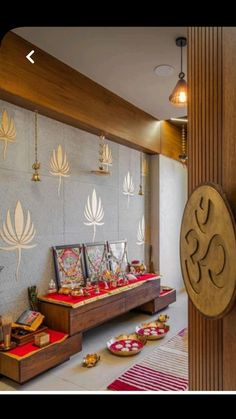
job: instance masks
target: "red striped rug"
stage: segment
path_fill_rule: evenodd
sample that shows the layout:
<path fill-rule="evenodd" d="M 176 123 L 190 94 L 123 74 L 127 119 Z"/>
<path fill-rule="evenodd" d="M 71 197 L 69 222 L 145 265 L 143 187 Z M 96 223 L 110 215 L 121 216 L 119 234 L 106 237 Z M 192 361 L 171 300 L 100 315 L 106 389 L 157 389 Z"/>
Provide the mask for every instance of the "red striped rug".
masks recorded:
<path fill-rule="evenodd" d="M 170 339 L 167 343 L 157 347 L 152 353 L 147 355 L 143 360 L 130 368 L 108 386 L 108 390 L 123 391 L 186 391 L 188 388 L 188 360 L 187 337 L 187 329 L 183 329 L 175 336 Z"/>

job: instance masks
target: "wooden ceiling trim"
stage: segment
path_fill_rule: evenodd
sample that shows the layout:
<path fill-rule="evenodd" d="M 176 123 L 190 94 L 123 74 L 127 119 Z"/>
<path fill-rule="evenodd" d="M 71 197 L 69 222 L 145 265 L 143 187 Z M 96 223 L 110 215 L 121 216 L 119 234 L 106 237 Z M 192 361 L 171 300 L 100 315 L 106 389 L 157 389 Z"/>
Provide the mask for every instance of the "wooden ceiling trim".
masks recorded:
<path fill-rule="evenodd" d="M 3 39 L 0 50 L 0 98 L 33 111 L 36 109 L 43 115 L 98 135 L 104 133 L 109 140 L 152 154 L 160 153 L 177 160 L 181 150 L 181 139 L 179 135 L 179 129 L 165 121 L 160 121 L 98 84 L 84 75 L 75 70 L 10 31 Z M 35 63 L 31 64 L 25 57 L 32 49 L 36 50 L 33 56 Z"/>

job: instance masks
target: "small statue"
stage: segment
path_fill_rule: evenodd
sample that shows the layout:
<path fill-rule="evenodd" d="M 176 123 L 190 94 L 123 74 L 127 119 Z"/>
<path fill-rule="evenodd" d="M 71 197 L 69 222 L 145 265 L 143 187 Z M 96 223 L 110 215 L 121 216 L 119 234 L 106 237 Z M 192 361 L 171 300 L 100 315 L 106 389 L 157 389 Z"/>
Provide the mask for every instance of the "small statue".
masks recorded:
<path fill-rule="evenodd" d="M 146 273 L 147 269 L 145 264 L 142 262 L 142 264 L 140 266 L 140 272 L 142 275 Z"/>
<path fill-rule="evenodd" d="M 55 281 L 52 279 L 51 279 L 49 283 L 48 292 L 48 294 L 56 293 L 57 291 L 57 289 Z"/>
<path fill-rule="evenodd" d="M 28 287 L 28 296 L 30 308 L 34 311 L 38 311 L 38 302 L 37 297 L 38 291 L 36 286 L 30 286 L 32 287 Z"/>
<path fill-rule="evenodd" d="M 99 294 L 100 293 L 100 289 L 98 284 L 96 284 L 95 287 L 95 292 L 94 290 L 95 294 Z"/>
<path fill-rule="evenodd" d="M 104 281 L 104 288 L 105 290 L 109 289 L 108 283 L 105 279 Z"/>

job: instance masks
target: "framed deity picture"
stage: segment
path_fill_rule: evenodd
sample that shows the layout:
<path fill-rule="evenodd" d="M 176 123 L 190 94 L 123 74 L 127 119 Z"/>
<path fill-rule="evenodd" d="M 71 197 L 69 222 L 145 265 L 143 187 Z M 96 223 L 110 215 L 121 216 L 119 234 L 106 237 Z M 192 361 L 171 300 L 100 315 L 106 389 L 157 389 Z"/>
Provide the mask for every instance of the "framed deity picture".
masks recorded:
<path fill-rule="evenodd" d="M 102 242 L 99 242 L 95 243 L 87 243 L 83 244 L 84 252 L 84 257 L 85 261 L 86 271 L 87 278 L 92 279 L 90 280 L 96 279 L 100 278 L 99 277 L 104 271 L 109 270 L 109 265 L 107 257 L 107 250 L 106 243 Z"/>
<path fill-rule="evenodd" d="M 107 242 L 108 257 L 109 261 L 110 270 L 114 273 L 116 273 L 118 269 L 122 271 L 128 271 L 128 264 L 129 266 L 128 259 L 127 244 L 127 240 L 120 240 L 122 241 Z"/>
<path fill-rule="evenodd" d="M 57 246 L 53 247 L 53 254 L 54 262 L 57 284 L 59 288 L 63 286 L 70 285 L 75 285 L 82 286 L 86 284 L 86 272 L 82 245 L 78 244 L 74 244 L 70 245 L 65 245 Z"/>

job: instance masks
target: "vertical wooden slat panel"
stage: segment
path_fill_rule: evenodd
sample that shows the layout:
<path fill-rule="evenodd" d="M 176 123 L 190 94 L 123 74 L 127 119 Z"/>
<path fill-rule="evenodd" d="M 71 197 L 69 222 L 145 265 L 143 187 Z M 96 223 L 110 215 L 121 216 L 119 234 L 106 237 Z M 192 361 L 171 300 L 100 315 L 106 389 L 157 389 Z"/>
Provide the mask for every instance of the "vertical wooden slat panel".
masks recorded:
<path fill-rule="evenodd" d="M 200 183 L 209 181 L 221 183 L 222 179 L 222 75 L 221 63 L 222 59 L 222 33 L 221 28 L 202 28 L 188 28 L 188 68 L 189 102 L 188 116 L 189 120 L 189 189 L 190 194 Z M 202 316 L 189 301 L 189 362 L 190 390 L 223 390 L 222 376 L 223 359 L 222 332 L 222 320 L 209 320 Z"/>
<path fill-rule="evenodd" d="M 218 183 L 223 186 L 228 198 L 235 216 L 236 216 L 236 173 L 235 169 L 236 155 L 236 75 L 235 71 L 236 65 L 236 28 L 214 28 L 188 28 L 188 50 L 189 116 L 189 139 L 188 143 L 189 149 L 189 194 L 200 183 L 210 181 Z M 210 320 L 201 315 L 189 300 L 189 362 L 190 390 L 236 390 L 236 305 L 228 315 L 220 320 Z"/>
<path fill-rule="evenodd" d="M 223 65 L 220 69 L 223 73 L 223 127 L 219 127 L 223 132 L 224 139 L 223 156 L 223 166 L 222 181 L 223 187 L 227 194 L 234 215 L 236 218 L 236 70 L 236 28 L 223 28 Z M 224 390 L 236 390 L 236 303 L 234 307 L 228 315 L 224 317 L 223 322 L 223 386 Z M 235 260 L 231 263 L 236 263 Z"/>

